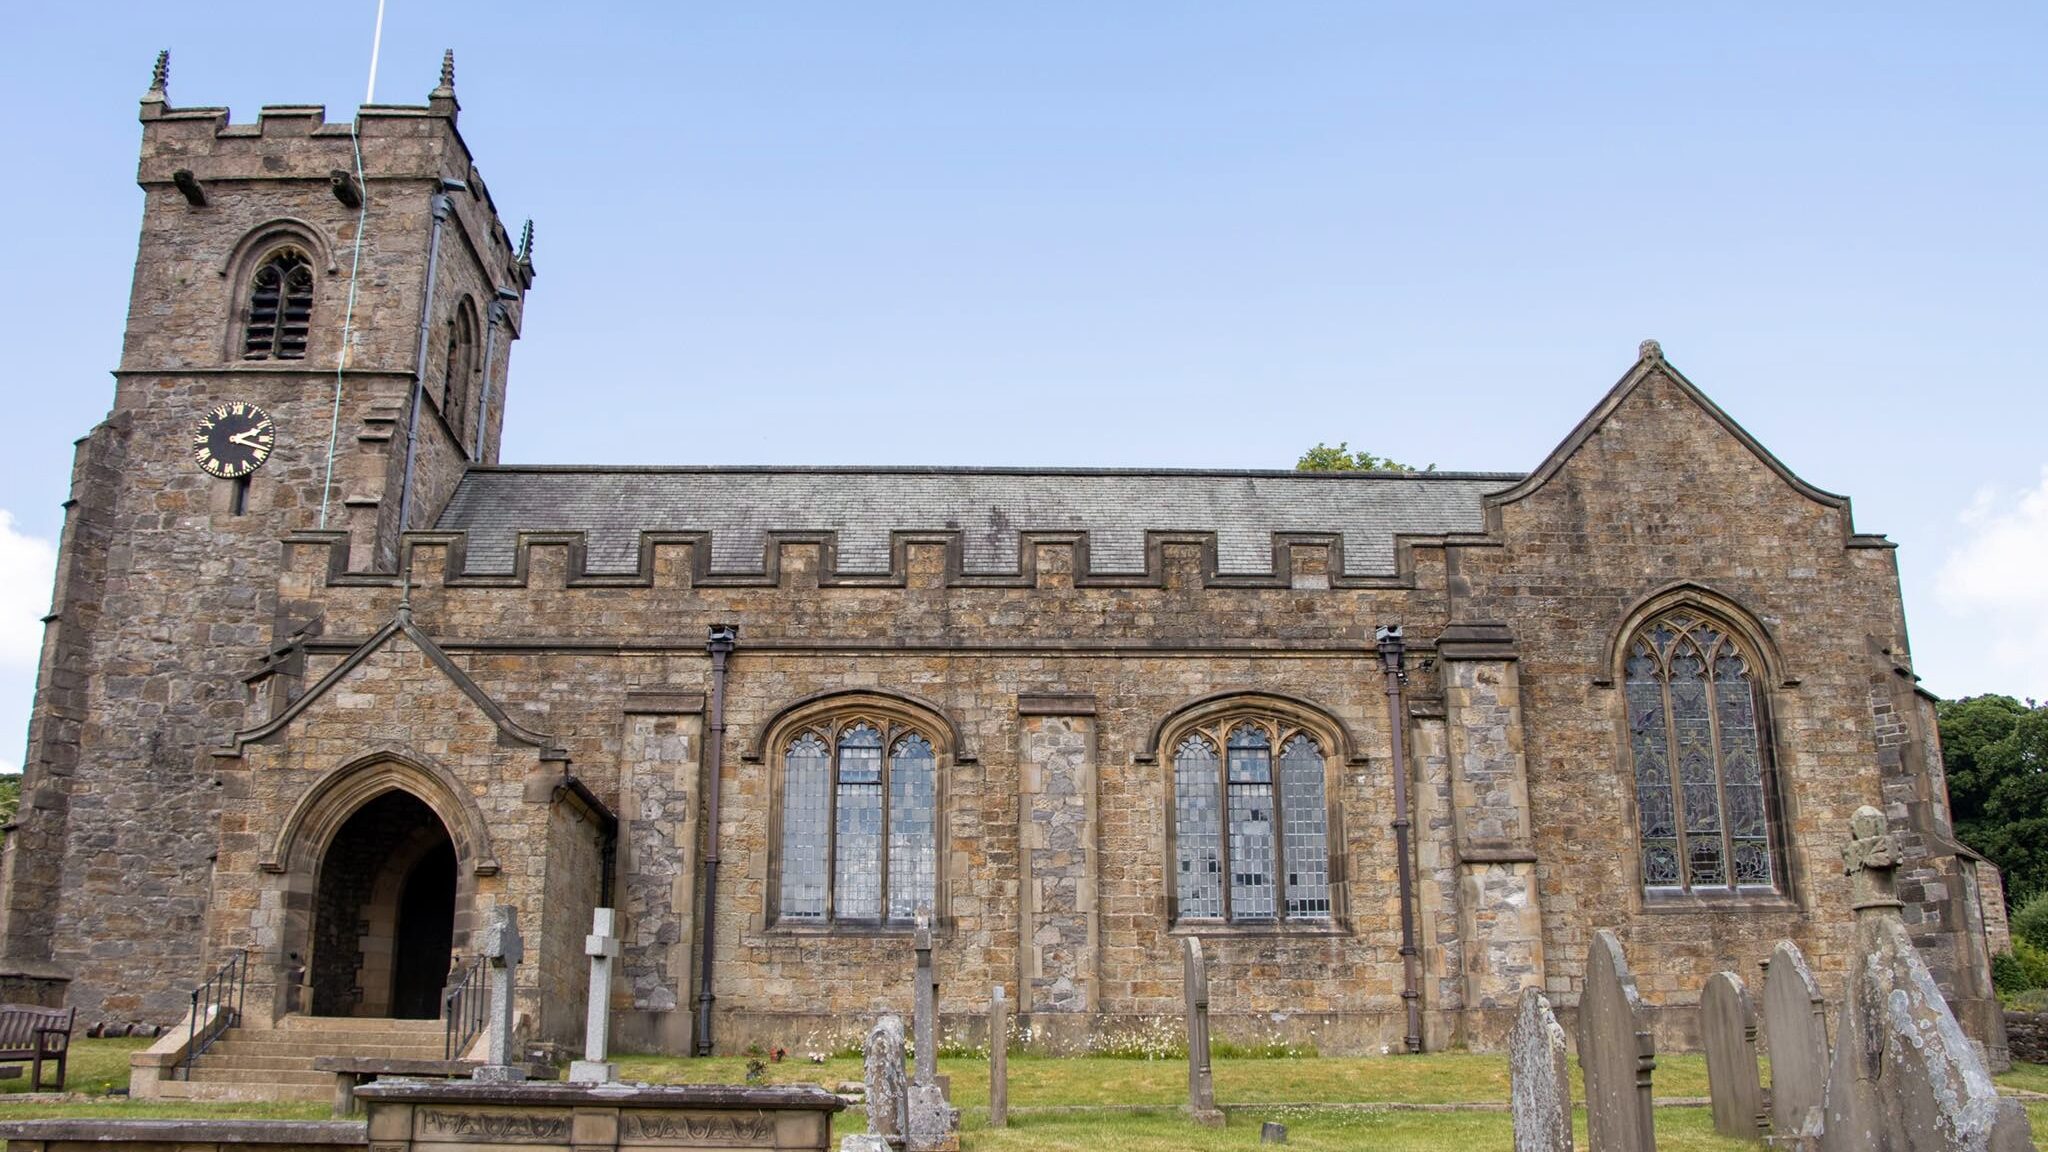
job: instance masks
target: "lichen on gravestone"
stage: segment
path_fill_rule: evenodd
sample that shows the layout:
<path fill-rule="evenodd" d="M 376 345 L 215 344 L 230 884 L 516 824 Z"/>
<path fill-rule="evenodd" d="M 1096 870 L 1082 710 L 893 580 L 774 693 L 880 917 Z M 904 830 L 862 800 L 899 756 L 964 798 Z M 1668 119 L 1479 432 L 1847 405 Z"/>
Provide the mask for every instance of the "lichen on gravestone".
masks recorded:
<path fill-rule="evenodd" d="M 2000 1098 L 1981 1057 L 1963 1033 L 1906 930 L 1894 882 L 1899 855 L 1882 811 L 1866 805 L 1851 818 L 1851 841 L 1842 853 L 1856 915 L 1849 975 L 1823 1103 L 1822 1152 L 2030 1152 L 2033 1146 L 2028 1118 L 2018 1101 Z"/>
<path fill-rule="evenodd" d="M 1572 1152 L 1573 1144 L 1567 1040 L 1546 996 L 1536 988 L 1524 989 L 1517 1017 L 1508 1039 L 1511 1080 L 1511 1105 L 1515 1152 Z"/>

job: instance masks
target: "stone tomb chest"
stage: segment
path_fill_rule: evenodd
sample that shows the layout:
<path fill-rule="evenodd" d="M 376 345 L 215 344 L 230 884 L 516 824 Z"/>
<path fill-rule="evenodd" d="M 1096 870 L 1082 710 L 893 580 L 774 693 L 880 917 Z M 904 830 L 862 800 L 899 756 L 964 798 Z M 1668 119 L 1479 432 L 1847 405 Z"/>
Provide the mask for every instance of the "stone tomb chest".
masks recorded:
<path fill-rule="evenodd" d="M 712 1149 L 826 1150 L 831 1142 L 832 1116 L 846 1105 L 822 1088 L 804 1086 L 750 1087 L 722 1085 L 667 1086 L 516 1084 L 384 1081 L 360 1089 L 357 1097 L 366 1104 L 370 1152 L 481 1152 L 488 1149 L 527 1152 L 548 1148 L 594 1152 L 602 1149 L 687 1150 Z"/>

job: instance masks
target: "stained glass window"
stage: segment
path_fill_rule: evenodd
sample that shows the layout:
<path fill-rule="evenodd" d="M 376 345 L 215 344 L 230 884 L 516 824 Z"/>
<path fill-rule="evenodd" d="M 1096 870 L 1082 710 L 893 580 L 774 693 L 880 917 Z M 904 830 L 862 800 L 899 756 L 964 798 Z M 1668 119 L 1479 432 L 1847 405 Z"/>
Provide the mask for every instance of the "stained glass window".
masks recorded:
<path fill-rule="evenodd" d="M 1174 755 L 1176 896 L 1178 918 L 1240 921 L 1325 920 L 1331 915 L 1323 754 L 1313 736 L 1287 731 L 1262 719 L 1242 719 L 1209 731 L 1192 731 L 1181 738 Z M 1276 741 L 1281 749 L 1276 777 L 1274 757 Z"/>
<path fill-rule="evenodd" d="M 785 746 L 784 761 L 779 906 L 781 917 L 800 922 L 908 923 L 919 909 L 934 903 L 937 853 L 937 763 L 933 744 L 923 734 L 906 728 L 886 730 L 879 720 L 854 719 L 837 724 L 834 736 L 815 730 L 799 734 Z"/>
<path fill-rule="evenodd" d="M 1757 690 L 1749 662 L 1724 626 L 1692 613 L 1679 611 L 1653 620 L 1632 638 L 1624 664 L 1624 688 L 1639 826 L 1640 866 L 1645 887 L 1652 890 L 1702 891 L 1774 888 L 1776 881 L 1770 837 L 1764 750 L 1758 718 Z"/>

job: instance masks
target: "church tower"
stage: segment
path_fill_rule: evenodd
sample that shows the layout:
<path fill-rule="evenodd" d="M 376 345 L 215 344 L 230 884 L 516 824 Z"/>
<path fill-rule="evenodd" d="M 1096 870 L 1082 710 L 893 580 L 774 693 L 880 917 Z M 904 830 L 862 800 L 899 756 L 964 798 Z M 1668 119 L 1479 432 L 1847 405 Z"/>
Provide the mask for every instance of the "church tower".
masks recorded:
<path fill-rule="evenodd" d="M 232 124 L 225 108 L 173 108 L 164 54 L 141 103 L 143 218 L 123 348 L 109 415 L 78 444 L 26 755 L 23 803 L 0 870 L 0 959 L 23 972 L 69 982 L 69 1000 L 86 1020 L 173 1022 L 217 959 L 205 935 L 211 866 L 221 838 L 239 834 L 212 767 L 210 749 L 241 725 L 248 678 L 275 649 L 321 621 L 282 618 L 275 589 L 283 536 L 311 528 L 346 532 L 352 570 L 392 571 L 401 530 L 429 526 L 468 465 L 497 461 L 509 359 L 533 276 L 530 225 L 516 244 L 501 222 L 458 129 L 451 52 L 425 106 L 364 105 L 353 123 L 328 123 L 320 106 L 264 106 L 254 124 Z"/>

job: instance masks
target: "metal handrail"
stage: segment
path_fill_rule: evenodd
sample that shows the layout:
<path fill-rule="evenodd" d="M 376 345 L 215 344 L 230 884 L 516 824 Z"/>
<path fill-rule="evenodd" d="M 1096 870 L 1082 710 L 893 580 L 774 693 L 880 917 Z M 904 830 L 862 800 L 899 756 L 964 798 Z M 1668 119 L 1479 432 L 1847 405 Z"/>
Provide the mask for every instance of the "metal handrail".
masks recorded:
<path fill-rule="evenodd" d="M 483 1029 L 487 1019 L 487 965 L 484 957 L 477 957 L 459 971 L 443 993 L 443 1017 L 445 1022 L 444 1059 L 457 1059 Z"/>
<path fill-rule="evenodd" d="M 239 1024 L 242 1018 L 248 968 L 248 952 L 237 948 L 223 965 L 191 993 L 191 1010 L 188 1020 L 188 1039 L 181 1065 L 181 1077 L 189 1082 L 193 1063 L 225 1031 Z"/>

